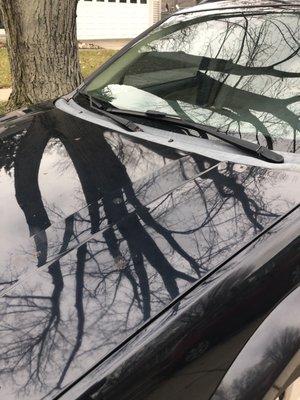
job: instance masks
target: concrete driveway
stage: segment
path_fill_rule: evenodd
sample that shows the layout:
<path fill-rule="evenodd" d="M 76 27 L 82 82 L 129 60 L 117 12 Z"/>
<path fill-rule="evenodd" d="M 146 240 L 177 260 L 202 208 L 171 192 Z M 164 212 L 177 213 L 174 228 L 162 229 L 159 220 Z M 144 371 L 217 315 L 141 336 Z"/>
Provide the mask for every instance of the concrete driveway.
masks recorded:
<path fill-rule="evenodd" d="M 300 400 L 300 378 L 297 380 L 296 380 L 294 384 L 287 390 L 285 395 L 284 400 Z"/>
<path fill-rule="evenodd" d="M 3 102 L 7 101 L 11 92 L 11 89 L 9 88 L 3 88 L 5 89 L 0 89 L 0 102 Z"/>

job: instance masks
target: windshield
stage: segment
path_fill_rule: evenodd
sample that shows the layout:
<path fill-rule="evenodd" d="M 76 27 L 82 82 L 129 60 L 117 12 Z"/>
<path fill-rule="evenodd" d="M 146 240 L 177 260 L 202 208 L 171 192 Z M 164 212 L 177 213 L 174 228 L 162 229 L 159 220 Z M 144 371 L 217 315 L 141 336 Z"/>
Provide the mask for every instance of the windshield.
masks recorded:
<path fill-rule="evenodd" d="M 300 39 L 299 14 L 283 12 L 253 15 L 240 14 L 232 15 L 206 16 L 196 13 L 173 16 L 137 43 L 127 52 L 89 82 L 85 90 L 88 94 L 111 103 L 118 108 L 139 111 L 155 110 L 178 116 L 182 119 L 208 125 L 229 133 L 274 149 L 292 152 L 299 152 L 300 72 L 299 47 Z"/>

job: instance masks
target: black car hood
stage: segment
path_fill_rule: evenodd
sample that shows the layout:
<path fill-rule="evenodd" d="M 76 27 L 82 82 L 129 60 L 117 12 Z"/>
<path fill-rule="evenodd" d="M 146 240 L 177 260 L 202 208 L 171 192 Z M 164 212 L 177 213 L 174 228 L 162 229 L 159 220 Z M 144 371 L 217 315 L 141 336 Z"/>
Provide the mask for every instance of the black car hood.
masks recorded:
<path fill-rule="evenodd" d="M 40 109 L 16 119 L 0 122 L 0 203 L 1 217 L 0 234 L 1 286 L 0 309 L 0 343 L 1 399 L 38 399 L 45 396 L 51 398 L 111 352 L 144 324 L 164 309 L 172 300 L 231 256 L 298 203 L 300 196 L 300 176 L 297 172 L 270 170 L 263 168 L 220 162 L 193 155 L 182 155 L 174 149 L 131 138 L 50 107 L 47 111 Z"/>

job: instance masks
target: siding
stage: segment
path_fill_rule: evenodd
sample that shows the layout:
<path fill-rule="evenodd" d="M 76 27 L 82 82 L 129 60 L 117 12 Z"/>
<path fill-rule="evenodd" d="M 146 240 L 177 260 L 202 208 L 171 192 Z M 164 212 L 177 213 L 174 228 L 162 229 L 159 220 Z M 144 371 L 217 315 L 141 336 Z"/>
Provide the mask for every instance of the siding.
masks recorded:
<path fill-rule="evenodd" d="M 81 0 L 78 2 L 77 15 L 77 28 L 79 40 L 96 39 L 110 39 L 133 38 L 153 24 L 160 16 L 159 10 L 160 4 L 160 0 L 146 0 L 148 4 L 141 4 L 139 0 L 132 0 L 138 3 L 130 3 L 130 0 L 125 3 L 121 3 L 117 0 L 114 2 L 94 0 L 91 1 Z"/>

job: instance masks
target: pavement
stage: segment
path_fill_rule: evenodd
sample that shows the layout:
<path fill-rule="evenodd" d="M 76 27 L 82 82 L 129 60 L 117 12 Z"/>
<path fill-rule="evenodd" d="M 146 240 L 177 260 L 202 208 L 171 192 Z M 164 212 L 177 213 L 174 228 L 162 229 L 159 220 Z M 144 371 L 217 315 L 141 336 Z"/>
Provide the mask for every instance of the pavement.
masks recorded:
<path fill-rule="evenodd" d="M 5 89 L 0 89 L 0 102 L 4 102 L 7 101 L 11 92 L 11 88 L 3 88 Z"/>
<path fill-rule="evenodd" d="M 300 398 L 300 379 L 299 377 L 289 389 L 288 389 L 284 398 L 284 400 L 299 400 Z"/>
<path fill-rule="evenodd" d="M 80 49 L 83 48 L 83 49 L 102 48 L 106 49 L 119 50 L 125 46 L 130 40 L 131 39 L 111 39 L 93 40 L 89 39 L 85 40 L 82 39 L 78 41 L 78 45 Z"/>

